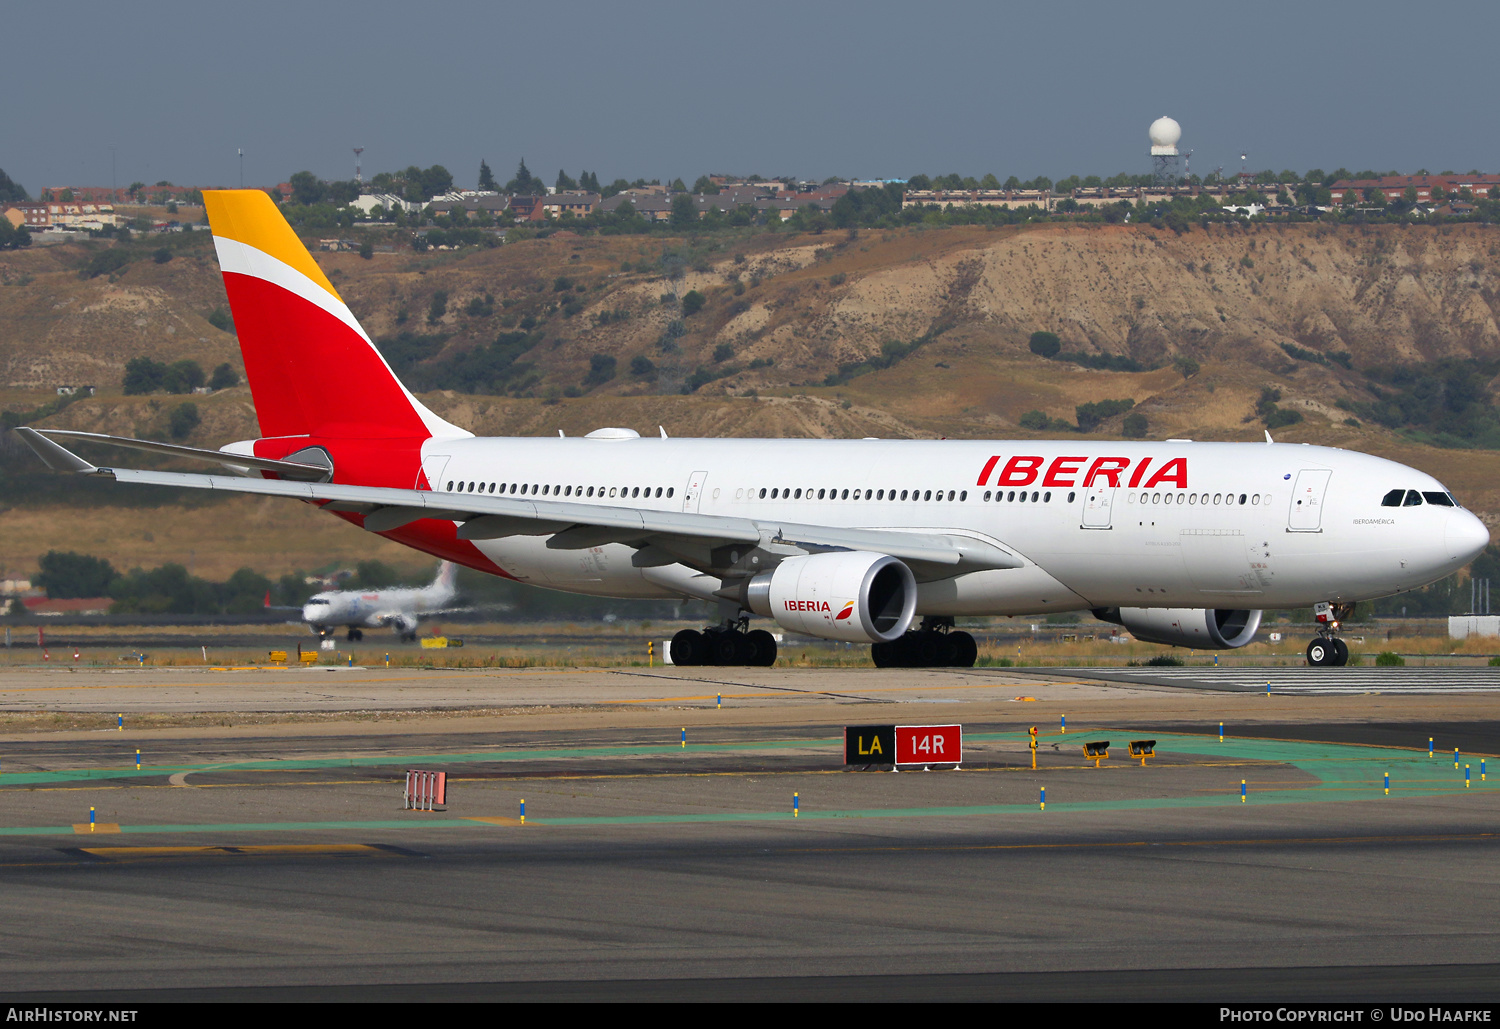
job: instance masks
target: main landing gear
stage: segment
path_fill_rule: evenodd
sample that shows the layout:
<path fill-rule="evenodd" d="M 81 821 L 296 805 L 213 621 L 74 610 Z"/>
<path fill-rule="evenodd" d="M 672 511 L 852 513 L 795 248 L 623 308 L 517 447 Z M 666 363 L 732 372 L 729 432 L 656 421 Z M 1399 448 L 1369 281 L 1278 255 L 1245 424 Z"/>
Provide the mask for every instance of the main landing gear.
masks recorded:
<path fill-rule="evenodd" d="M 1341 624 L 1353 616 L 1354 604 L 1318 603 L 1314 608 L 1315 618 L 1318 624 L 1318 637 L 1310 642 L 1305 652 L 1309 666 L 1326 667 L 1347 665 L 1349 658 L 1348 645 L 1336 635 Z"/>
<path fill-rule="evenodd" d="M 350 627 L 347 632 L 346 636 L 346 640 L 350 642 L 360 642 L 363 638 L 362 630 L 354 627 Z"/>
<path fill-rule="evenodd" d="M 977 659 L 977 643 L 969 633 L 954 630 L 952 617 L 924 617 L 919 629 L 905 634 L 888 643 L 877 643 L 872 646 L 872 658 L 876 667 L 973 667 Z"/>
<path fill-rule="evenodd" d="M 777 655 L 777 643 L 767 630 L 748 630 L 748 619 L 741 618 L 701 631 L 683 630 L 674 635 L 670 643 L 670 657 L 674 665 L 762 666 L 767 668 L 775 663 Z"/>

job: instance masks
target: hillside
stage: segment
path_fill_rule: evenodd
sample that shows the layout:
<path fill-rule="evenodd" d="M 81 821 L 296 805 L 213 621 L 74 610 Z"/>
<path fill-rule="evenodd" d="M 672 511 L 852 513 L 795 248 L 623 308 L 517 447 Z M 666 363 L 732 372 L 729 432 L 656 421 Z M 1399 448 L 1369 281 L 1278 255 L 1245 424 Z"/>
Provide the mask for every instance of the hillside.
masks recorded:
<path fill-rule="evenodd" d="M 478 251 L 317 255 L 329 276 L 404 377 L 443 415 L 483 433 L 575 434 L 609 423 L 685 435 L 1001 437 L 1057 434 L 1019 428 L 1027 411 L 1072 423 L 1079 403 L 1128 398 L 1148 421 L 1147 438 L 1260 439 L 1263 429 L 1262 389 L 1280 390 L 1279 407 L 1305 420 L 1274 431 L 1277 438 L 1359 448 L 1429 468 L 1495 524 L 1500 509 L 1500 454 L 1482 449 L 1435 449 L 1419 441 L 1458 431 L 1451 422 L 1418 424 L 1426 436 L 1393 432 L 1389 403 L 1426 387 L 1401 383 L 1390 367 L 1449 368 L 1473 390 L 1469 440 L 1491 444 L 1494 360 L 1500 359 L 1500 236 L 1484 226 L 1199 226 L 1181 236 L 1143 226 L 960 228 L 688 239 L 556 236 Z M 79 278 L 92 254 L 72 246 L 0 254 L 0 406 L 22 412 L 48 399 L 56 383 L 92 382 L 105 388 L 47 421 L 100 431 L 162 435 L 178 396 L 122 397 L 117 390 L 125 361 L 134 356 L 239 363 L 234 338 L 206 321 L 226 301 L 206 237 L 173 237 L 173 260 L 156 264 L 148 244 L 116 275 Z M 205 445 L 256 435 L 247 388 L 194 398 L 203 418 L 190 441 Z M 274 565 L 235 522 L 249 511 L 216 504 L 215 540 L 196 549 L 222 552 L 225 564 Z M 1105 371 L 1031 354 L 1026 341 L 1037 330 L 1053 331 L 1080 361 L 1110 355 L 1138 371 Z M 45 506 L 66 500 L 10 492 L 43 530 Z M 326 546 L 369 547 L 370 538 L 332 524 Z M 704 297 L 702 309 L 685 315 L 680 300 L 694 290 Z M 399 549 L 374 543 L 382 560 L 409 561 Z M 1100 436 L 1121 435 L 1121 415 L 1095 429 Z M 13 531 L 23 508 L 0 515 Z M 157 548 L 136 548 L 148 563 Z"/>

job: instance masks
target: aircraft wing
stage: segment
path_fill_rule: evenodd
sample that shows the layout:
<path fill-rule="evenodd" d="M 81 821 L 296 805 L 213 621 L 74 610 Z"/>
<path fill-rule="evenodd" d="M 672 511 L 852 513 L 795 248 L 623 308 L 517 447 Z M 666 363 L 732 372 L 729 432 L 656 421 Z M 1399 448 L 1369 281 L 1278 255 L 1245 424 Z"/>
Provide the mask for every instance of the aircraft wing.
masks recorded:
<path fill-rule="evenodd" d="M 458 537 L 472 541 L 519 535 L 548 536 L 547 548 L 573 551 L 617 542 L 638 548 L 634 563 L 642 567 L 680 563 L 699 568 L 720 567 L 734 563 L 713 553 L 720 548 L 760 546 L 785 555 L 842 550 L 860 550 L 886 554 L 923 567 L 913 570 L 930 577 L 983 569 L 1021 568 L 1025 563 L 1014 554 L 983 541 L 952 534 L 826 526 L 761 519 L 472 494 L 452 494 L 427 491 L 94 466 L 32 428 L 20 427 L 15 430 L 53 469 L 111 476 L 122 482 L 288 497 L 314 503 L 331 510 L 364 514 L 364 528 L 382 533 L 428 517 L 459 522 Z"/>

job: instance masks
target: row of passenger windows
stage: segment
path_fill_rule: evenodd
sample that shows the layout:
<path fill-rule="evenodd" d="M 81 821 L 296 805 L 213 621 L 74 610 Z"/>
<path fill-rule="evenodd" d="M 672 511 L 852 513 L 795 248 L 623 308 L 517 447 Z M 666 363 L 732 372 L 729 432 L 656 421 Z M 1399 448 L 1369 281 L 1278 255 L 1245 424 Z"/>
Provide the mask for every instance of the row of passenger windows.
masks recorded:
<path fill-rule="evenodd" d="M 1168 492 L 1164 493 L 1151 493 L 1141 492 L 1139 496 L 1139 504 L 1176 504 L 1228 506 L 1269 504 L 1273 501 L 1271 495 L 1252 494 L 1254 495 L 1226 493 L 1222 494 L 1194 493 L 1184 494 Z M 1127 502 L 1133 504 L 1137 502 L 1137 495 L 1131 492 L 1127 497 Z"/>
<path fill-rule="evenodd" d="M 460 481 L 449 480 L 447 492 L 565 497 L 634 499 L 673 498 L 674 487 L 594 487 Z M 872 489 L 750 488 L 736 490 L 736 499 L 810 499 L 938 502 L 967 501 L 967 491 Z M 1127 503 L 1210 505 L 1223 506 L 1271 504 L 1271 495 L 1219 493 L 1185 494 L 1170 492 L 1127 493 Z M 1455 506 L 1451 497 L 1444 493 L 1393 490 L 1382 500 L 1382 507 L 1404 506 L 1421 505 L 1423 495 L 1431 505 Z M 984 502 L 1051 503 L 1052 491 L 986 491 L 983 495 Z M 1074 503 L 1077 495 L 1075 491 L 1067 493 L 1067 503 Z"/>
<path fill-rule="evenodd" d="M 1458 506 L 1452 495 L 1445 492 L 1393 489 L 1384 496 L 1381 503 L 1381 507 L 1408 507 L 1421 506 L 1425 502 L 1432 505 L 1450 507 Z"/>
<path fill-rule="evenodd" d="M 537 496 L 635 499 L 672 498 L 675 491 L 673 487 L 651 487 L 594 487 L 504 483 L 481 483 L 449 480 L 447 484 L 447 492 L 512 495 L 516 494 Z"/>
<path fill-rule="evenodd" d="M 825 489 L 760 488 L 736 489 L 735 499 L 814 499 L 847 500 L 934 501 L 967 501 L 967 491 L 919 490 L 873 490 Z"/>

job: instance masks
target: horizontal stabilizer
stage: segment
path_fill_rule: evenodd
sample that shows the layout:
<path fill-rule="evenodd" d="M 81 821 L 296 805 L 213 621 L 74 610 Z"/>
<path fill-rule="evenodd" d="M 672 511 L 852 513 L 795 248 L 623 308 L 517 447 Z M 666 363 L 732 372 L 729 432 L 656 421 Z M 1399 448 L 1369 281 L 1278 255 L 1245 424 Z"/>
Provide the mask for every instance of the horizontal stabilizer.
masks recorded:
<path fill-rule="evenodd" d="M 90 474 L 97 472 L 98 468 L 30 427 L 22 426 L 14 430 L 31 449 L 53 470 Z"/>
<path fill-rule="evenodd" d="M 283 460 L 277 460 L 233 453 L 74 430 L 50 429 L 35 430 L 27 428 L 25 432 L 71 440 L 109 445 L 172 456 L 212 462 L 231 468 L 246 468 L 272 472 L 297 481 L 326 481 L 331 472 L 331 466 Z"/>

